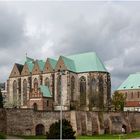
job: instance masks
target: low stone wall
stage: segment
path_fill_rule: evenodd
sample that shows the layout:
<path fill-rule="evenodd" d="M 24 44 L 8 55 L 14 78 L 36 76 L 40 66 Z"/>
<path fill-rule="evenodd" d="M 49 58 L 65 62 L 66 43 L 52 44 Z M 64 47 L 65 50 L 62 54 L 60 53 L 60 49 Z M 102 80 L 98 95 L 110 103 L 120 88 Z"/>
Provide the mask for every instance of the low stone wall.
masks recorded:
<path fill-rule="evenodd" d="M 0 132 L 2 132 L 6 133 L 7 125 L 7 119 L 5 110 L 1 109 L 0 110 Z"/>
<path fill-rule="evenodd" d="M 63 112 L 63 118 L 64 118 L 70 121 L 73 128 L 76 132 L 76 135 L 90 135 L 108 133 L 112 134 L 113 133 L 121 133 L 123 128 L 128 133 L 132 131 L 140 131 L 140 123 L 139 119 L 140 117 L 140 113 L 138 112 L 100 112 L 80 111 L 67 111 Z M 48 131 L 51 124 L 60 119 L 60 112 L 58 111 L 52 111 L 48 112 L 40 111 L 35 111 L 28 109 L 1 109 L 0 112 L 0 132 L 4 132 L 10 135 L 36 135 L 36 126 L 40 124 L 44 125 L 44 134 Z"/>

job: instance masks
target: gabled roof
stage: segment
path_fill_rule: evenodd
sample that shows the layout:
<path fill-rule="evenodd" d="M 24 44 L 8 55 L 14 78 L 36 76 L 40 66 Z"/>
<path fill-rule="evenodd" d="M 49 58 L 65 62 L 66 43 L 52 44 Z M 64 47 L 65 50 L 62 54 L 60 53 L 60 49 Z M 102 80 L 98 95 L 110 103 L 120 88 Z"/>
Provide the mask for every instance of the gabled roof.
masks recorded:
<path fill-rule="evenodd" d="M 41 71 L 43 71 L 45 64 L 46 63 L 42 60 L 37 60 L 37 62 Z"/>
<path fill-rule="evenodd" d="M 29 65 L 28 66 L 29 71 L 32 72 L 34 65 L 32 62 L 29 62 L 25 64 Z"/>
<path fill-rule="evenodd" d="M 74 71 L 76 71 L 74 61 L 66 57 L 62 56 L 59 56 L 63 59 L 65 66 L 66 66 L 68 70 L 76 72 Z"/>
<path fill-rule="evenodd" d="M 72 71 L 77 72 L 81 72 L 94 71 L 107 72 L 107 71 L 104 65 L 100 59 L 95 52 L 87 52 L 89 53 L 84 53 L 73 55 L 71 55 L 64 58 L 67 58 L 65 62 L 67 63 L 68 67 L 70 67 L 71 70 L 72 68 Z"/>
<path fill-rule="evenodd" d="M 122 90 L 135 89 L 140 89 L 140 73 L 136 73 L 134 74 L 130 74 L 127 79 L 123 82 L 117 90 Z"/>
<path fill-rule="evenodd" d="M 49 90 L 48 86 L 42 85 L 38 86 L 40 87 L 40 90 L 43 95 L 43 97 L 52 97 L 51 94 L 50 90 Z"/>
<path fill-rule="evenodd" d="M 25 64 L 27 64 L 29 71 L 32 72 L 34 65 L 34 59 L 27 57 L 26 58 Z"/>
<path fill-rule="evenodd" d="M 29 58 L 31 57 L 26 57 L 26 62 L 33 62 L 35 60 L 31 58 Z"/>
<path fill-rule="evenodd" d="M 53 69 L 55 69 L 56 63 L 57 65 L 57 60 L 50 58 L 48 58 L 49 61 Z"/>
<path fill-rule="evenodd" d="M 18 70 L 20 73 L 21 74 L 23 67 L 23 65 L 15 63 L 15 65 L 16 65 Z"/>

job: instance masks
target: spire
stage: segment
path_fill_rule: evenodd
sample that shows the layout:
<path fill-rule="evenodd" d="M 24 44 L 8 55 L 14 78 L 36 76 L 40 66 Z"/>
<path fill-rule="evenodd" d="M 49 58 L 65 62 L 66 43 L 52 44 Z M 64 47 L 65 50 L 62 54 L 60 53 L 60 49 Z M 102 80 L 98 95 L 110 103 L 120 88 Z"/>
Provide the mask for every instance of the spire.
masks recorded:
<path fill-rule="evenodd" d="M 33 59 L 29 57 L 28 58 L 27 51 L 25 55 L 26 55 L 26 62 L 33 62 L 35 60 Z"/>
<path fill-rule="evenodd" d="M 26 60 L 27 58 L 27 51 L 26 53 Z"/>

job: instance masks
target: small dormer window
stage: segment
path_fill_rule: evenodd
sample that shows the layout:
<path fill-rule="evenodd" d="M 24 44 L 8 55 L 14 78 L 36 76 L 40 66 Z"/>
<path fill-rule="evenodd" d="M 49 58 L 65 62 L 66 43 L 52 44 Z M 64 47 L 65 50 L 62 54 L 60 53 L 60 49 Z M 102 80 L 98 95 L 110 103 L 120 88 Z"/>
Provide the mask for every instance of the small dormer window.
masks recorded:
<path fill-rule="evenodd" d="M 133 88 L 133 86 L 130 87 Z"/>
<path fill-rule="evenodd" d="M 122 87 L 125 89 L 127 87 Z"/>

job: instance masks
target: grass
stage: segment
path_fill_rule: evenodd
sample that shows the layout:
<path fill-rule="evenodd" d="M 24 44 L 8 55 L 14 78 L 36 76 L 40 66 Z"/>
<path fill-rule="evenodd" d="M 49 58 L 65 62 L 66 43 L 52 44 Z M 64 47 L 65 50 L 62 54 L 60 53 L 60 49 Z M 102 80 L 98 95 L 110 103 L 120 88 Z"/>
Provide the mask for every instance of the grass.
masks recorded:
<path fill-rule="evenodd" d="M 104 139 L 104 140 L 108 139 L 112 140 L 110 139 L 114 140 L 115 139 L 116 140 L 125 139 L 140 138 L 140 132 L 133 132 L 129 134 L 106 134 L 100 135 L 86 136 L 79 136 L 78 135 L 77 140 L 80 139 L 86 139 L 84 140 L 89 139 L 96 139 L 96 140 L 100 139 Z M 18 136 L 19 138 L 28 139 L 39 139 L 37 140 L 42 139 L 46 139 L 46 136 Z M 0 139 L 2 139 L 1 136 Z"/>
<path fill-rule="evenodd" d="M 6 136 L 2 133 L 0 133 L 0 139 L 6 139 Z"/>
<path fill-rule="evenodd" d="M 19 136 L 20 138 L 27 139 L 46 139 L 46 136 L 42 135 L 44 136 Z"/>
<path fill-rule="evenodd" d="M 136 138 L 140 138 L 140 132 L 133 132 L 129 134 L 113 134 L 115 135 L 111 134 L 106 134 L 100 135 L 86 136 L 78 136 L 77 139 L 111 139 L 109 140 L 113 139 L 111 140 L 116 139 L 118 140 L 123 139 L 129 139 Z"/>

